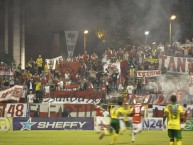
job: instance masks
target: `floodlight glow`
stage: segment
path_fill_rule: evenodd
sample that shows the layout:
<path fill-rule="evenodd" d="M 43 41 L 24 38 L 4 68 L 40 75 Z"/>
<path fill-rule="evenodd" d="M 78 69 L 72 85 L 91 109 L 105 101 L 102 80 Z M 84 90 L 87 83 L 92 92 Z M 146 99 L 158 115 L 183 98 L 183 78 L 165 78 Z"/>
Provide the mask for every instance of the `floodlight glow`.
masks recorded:
<path fill-rule="evenodd" d="M 176 15 L 173 15 L 169 18 L 172 20 L 176 19 Z"/>
<path fill-rule="evenodd" d="M 84 30 L 84 34 L 88 34 L 88 30 Z"/>
<path fill-rule="evenodd" d="M 149 31 L 145 31 L 145 35 L 149 35 Z"/>

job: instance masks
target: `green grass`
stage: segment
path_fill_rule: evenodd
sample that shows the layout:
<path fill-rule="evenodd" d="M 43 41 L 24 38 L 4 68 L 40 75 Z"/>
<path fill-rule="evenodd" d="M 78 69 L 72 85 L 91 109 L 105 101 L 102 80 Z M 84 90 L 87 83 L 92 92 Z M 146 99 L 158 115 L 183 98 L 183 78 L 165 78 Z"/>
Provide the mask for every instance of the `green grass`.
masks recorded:
<path fill-rule="evenodd" d="M 105 136 L 102 140 L 98 140 L 98 138 L 100 134 L 95 131 L 82 131 L 78 130 L 80 131 L 16 131 L 4 132 L 0 132 L 0 145 L 109 145 L 111 140 L 112 136 Z M 136 136 L 136 143 L 133 145 L 169 145 L 169 139 L 166 131 L 144 131 L 142 132 Z M 131 132 L 125 132 L 124 134 L 119 136 L 115 144 L 116 145 L 131 145 Z M 183 140 L 183 144 L 186 145 L 191 145 L 193 140 L 193 132 L 184 132 L 186 131 L 182 132 Z"/>

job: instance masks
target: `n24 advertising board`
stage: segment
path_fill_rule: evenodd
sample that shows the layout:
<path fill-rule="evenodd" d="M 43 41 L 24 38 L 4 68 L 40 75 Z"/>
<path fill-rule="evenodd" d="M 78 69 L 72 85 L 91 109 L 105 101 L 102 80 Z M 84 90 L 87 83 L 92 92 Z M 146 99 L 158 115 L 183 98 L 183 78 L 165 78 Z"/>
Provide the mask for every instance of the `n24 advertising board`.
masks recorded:
<path fill-rule="evenodd" d="M 163 124 L 162 121 L 163 123 L 163 119 L 161 118 L 146 118 L 143 120 L 142 127 L 143 125 L 143 130 L 163 130 L 163 126 L 162 128 Z"/>
<path fill-rule="evenodd" d="M 30 117 L 32 118 L 26 117 L 16 117 L 14 118 L 13 119 L 13 130 L 94 130 L 94 118 L 92 117 L 86 118 L 82 117 L 64 118 L 44 118 Z"/>

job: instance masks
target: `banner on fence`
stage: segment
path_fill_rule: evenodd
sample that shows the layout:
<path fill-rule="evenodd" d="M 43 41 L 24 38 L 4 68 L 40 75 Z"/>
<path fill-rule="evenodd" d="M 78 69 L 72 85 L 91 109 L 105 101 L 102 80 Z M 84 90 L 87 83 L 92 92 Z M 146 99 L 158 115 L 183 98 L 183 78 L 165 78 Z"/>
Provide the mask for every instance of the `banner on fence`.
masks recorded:
<path fill-rule="evenodd" d="M 137 71 L 137 77 L 144 77 L 142 76 L 149 77 L 153 77 L 160 76 L 161 75 L 161 71 L 159 70 L 148 70 L 146 71 Z"/>
<path fill-rule="evenodd" d="M 93 104 L 94 101 L 96 104 L 100 102 L 100 100 L 105 98 L 105 94 L 104 92 L 88 91 L 55 91 L 51 93 L 50 96 L 46 96 L 46 98 L 43 98 L 43 102 L 41 103 L 61 103 L 65 104 L 63 103 L 70 104 Z"/>
<path fill-rule="evenodd" d="M 39 114 L 39 117 L 48 117 L 50 113 L 50 117 L 84 117 L 94 117 L 96 113 L 96 111 L 93 106 L 92 104 L 49 104 L 29 104 L 29 109 L 30 117 L 37 117 L 36 114 Z"/>
<path fill-rule="evenodd" d="M 13 130 L 94 130 L 94 119 L 93 117 L 89 118 L 84 118 L 80 117 L 76 118 L 36 118 L 38 117 L 32 118 L 34 117 L 30 118 L 26 117 L 21 118 L 19 117 L 15 117 L 17 118 L 13 118 Z"/>
<path fill-rule="evenodd" d="M 26 117 L 27 104 L 19 103 L 9 103 L 5 104 L 0 104 L 0 117 Z"/>
<path fill-rule="evenodd" d="M 26 117 L 30 116 L 31 117 L 93 117 L 96 115 L 96 111 L 93 105 L 94 104 L 48 104 L 50 103 L 42 104 L 32 103 L 28 104 L 14 103 L 8 103 L 6 104 L 0 104 L 0 117 Z"/>
<path fill-rule="evenodd" d="M 0 76 L 4 75 L 9 76 L 15 74 L 10 70 L 0 70 Z"/>

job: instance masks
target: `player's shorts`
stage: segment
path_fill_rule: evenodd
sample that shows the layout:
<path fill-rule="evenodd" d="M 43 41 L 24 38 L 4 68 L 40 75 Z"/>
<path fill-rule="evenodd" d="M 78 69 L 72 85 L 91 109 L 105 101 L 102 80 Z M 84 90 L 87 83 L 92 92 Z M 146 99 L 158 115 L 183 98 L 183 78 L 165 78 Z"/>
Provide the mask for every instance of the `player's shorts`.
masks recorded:
<path fill-rule="evenodd" d="M 101 124 L 109 125 L 110 123 L 110 117 L 105 117 L 97 116 L 96 118 L 96 122 L 99 126 L 100 124 L 103 125 Z"/>
<path fill-rule="evenodd" d="M 120 127 L 120 123 L 118 119 L 113 119 L 113 117 L 110 124 L 113 129 L 114 129 L 117 134 L 119 134 Z"/>
<path fill-rule="evenodd" d="M 98 124 L 102 124 L 103 122 L 102 121 L 102 117 L 101 116 L 97 116 L 96 119 L 96 123 Z"/>
<path fill-rule="evenodd" d="M 168 129 L 168 136 L 171 138 L 182 139 L 181 130 L 178 130 Z"/>

